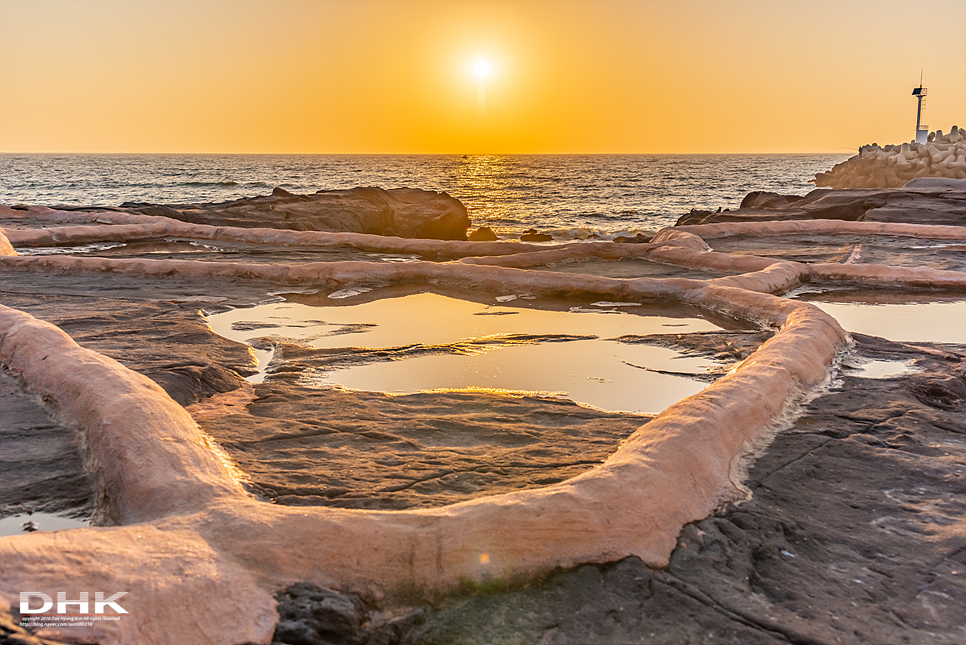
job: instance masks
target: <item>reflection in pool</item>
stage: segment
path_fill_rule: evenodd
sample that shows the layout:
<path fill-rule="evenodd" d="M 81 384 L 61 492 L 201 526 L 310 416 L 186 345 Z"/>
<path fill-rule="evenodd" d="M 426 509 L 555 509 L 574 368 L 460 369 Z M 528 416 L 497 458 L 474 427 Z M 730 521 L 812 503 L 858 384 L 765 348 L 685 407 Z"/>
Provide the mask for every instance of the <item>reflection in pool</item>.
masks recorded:
<path fill-rule="evenodd" d="M 647 315 L 647 307 L 617 306 L 627 304 L 603 302 L 566 311 L 551 311 L 502 305 L 487 305 L 429 293 L 422 293 L 346 306 L 313 306 L 291 303 L 277 303 L 212 315 L 208 322 L 217 334 L 242 342 L 263 338 L 294 341 L 316 348 L 435 348 L 400 359 L 400 351 L 384 356 L 366 351 L 366 360 L 351 362 L 339 367 L 309 368 L 303 372 L 302 384 L 320 387 L 342 386 L 351 389 L 401 394 L 435 390 L 509 391 L 558 395 L 605 410 L 656 413 L 708 386 L 707 370 L 721 371 L 721 364 L 704 357 L 687 356 L 666 347 L 618 342 L 615 337 L 719 331 L 719 327 L 703 319 Z M 263 369 L 272 352 L 256 352 Z"/>
<path fill-rule="evenodd" d="M 809 301 L 835 318 L 846 331 L 882 337 L 894 341 L 907 341 L 953 343 L 966 343 L 966 300 L 938 302 L 919 302 L 871 304 L 864 302 L 827 302 L 820 296 L 810 296 Z"/>
<path fill-rule="evenodd" d="M 872 360 L 853 367 L 849 374 L 855 376 L 866 378 L 884 379 L 906 374 L 912 371 L 912 363 L 908 360 Z"/>
<path fill-rule="evenodd" d="M 32 514 L 22 513 L 0 519 L 0 537 L 19 535 L 25 535 L 33 530 L 44 531 L 55 531 L 90 526 L 90 522 L 86 520 L 81 520 L 44 512 L 33 512 Z"/>

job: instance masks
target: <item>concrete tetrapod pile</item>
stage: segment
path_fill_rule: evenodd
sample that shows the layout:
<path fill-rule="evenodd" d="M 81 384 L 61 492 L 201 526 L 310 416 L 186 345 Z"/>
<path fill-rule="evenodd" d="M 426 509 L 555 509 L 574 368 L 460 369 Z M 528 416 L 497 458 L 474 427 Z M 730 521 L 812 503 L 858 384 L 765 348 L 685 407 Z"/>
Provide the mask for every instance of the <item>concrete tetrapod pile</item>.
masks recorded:
<path fill-rule="evenodd" d="M 76 600 L 81 592 L 127 592 L 125 606 L 132 614 L 119 621 L 95 621 L 88 627 L 48 627 L 45 636 L 99 643 L 269 643 L 277 618 L 273 594 L 291 583 L 304 581 L 359 594 L 389 608 L 440 597 L 466 584 L 520 583 L 556 568 L 637 556 L 656 568 L 665 565 L 683 524 L 709 515 L 719 504 L 741 497 L 738 475 L 742 457 L 811 388 L 824 381 L 846 334 L 833 319 L 812 305 L 772 296 L 815 277 L 901 286 L 929 285 L 966 290 L 966 275 L 950 271 L 915 270 L 865 265 L 816 265 L 712 252 L 694 230 L 665 229 L 650 244 L 620 249 L 618 257 L 637 256 L 664 263 L 742 273 L 711 280 L 619 278 L 556 274 L 526 269 L 566 257 L 614 257 L 615 244 L 584 244 L 541 251 L 518 244 L 405 240 L 408 249 L 466 259 L 460 262 L 388 264 L 341 262 L 293 265 L 71 257 L 17 256 L 0 235 L 0 266 L 12 270 L 51 273 L 124 273 L 159 276 L 194 275 L 335 288 L 371 282 L 433 284 L 468 290 L 507 289 L 555 297 L 597 297 L 639 302 L 669 300 L 758 322 L 779 331 L 728 375 L 698 394 L 673 406 L 636 431 L 603 465 L 559 484 L 436 508 L 401 511 L 371 511 L 279 506 L 258 501 L 246 493 L 232 464 L 196 426 L 190 415 L 152 381 L 95 352 L 80 347 L 62 331 L 23 312 L 0 306 L 0 363 L 53 405 L 59 415 L 81 427 L 100 491 L 100 527 L 0 538 L 0 610 L 11 611 L 23 590 L 55 589 Z M 242 229 L 250 242 L 276 235 L 277 231 Z M 909 235 L 964 237 L 955 231 L 917 230 Z M 796 226 L 855 226 L 845 222 L 787 222 Z M 186 224 L 178 235 L 212 233 Z M 14 242 L 40 233 L 7 231 Z M 874 236 L 884 225 L 871 223 L 861 232 Z M 394 245 L 395 239 L 364 241 L 359 244 Z M 726 228 L 707 231 L 709 236 L 729 234 Z M 241 234 L 224 226 L 218 236 Z"/>
<path fill-rule="evenodd" d="M 881 147 L 876 144 L 862 146 L 857 154 L 846 161 L 835 165 L 830 171 L 817 174 L 814 180 L 817 186 L 839 189 L 850 188 L 895 188 L 904 186 L 910 180 L 921 177 L 939 177 L 951 179 L 966 179 L 966 137 L 961 129 L 954 125 L 949 134 L 943 135 L 941 130 L 930 134 L 928 143 L 906 143 Z"/>

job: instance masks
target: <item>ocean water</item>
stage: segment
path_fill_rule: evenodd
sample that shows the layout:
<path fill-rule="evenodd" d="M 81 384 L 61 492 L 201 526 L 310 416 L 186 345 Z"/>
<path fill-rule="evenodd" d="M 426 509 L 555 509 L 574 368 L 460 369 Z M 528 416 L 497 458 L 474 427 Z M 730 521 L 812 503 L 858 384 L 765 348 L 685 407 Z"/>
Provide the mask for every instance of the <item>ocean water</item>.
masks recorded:
<path fill-rule="evenodd" d="M 128 201 L 170 204 L 226 201 L 270 193 L 276 185 L 298 194 L 362 186 L 409 187 L 446 192 L 464 202 L 475 227 L 488 225 L 503 237 L 512 237 L 532 227 L 564 239 L 597 233 L 605 236 L 653 230 L 670 225 L 693 208 L 702 210 L 735 209 L 747 193 L 757 189 L 802 196 L 815 187 L 806 181 L 850 156 L 842 154 L 748 155 L 192 155 L 19 154 L 0 154 L 0 203 L 89 206 L 117 206 Z"/>

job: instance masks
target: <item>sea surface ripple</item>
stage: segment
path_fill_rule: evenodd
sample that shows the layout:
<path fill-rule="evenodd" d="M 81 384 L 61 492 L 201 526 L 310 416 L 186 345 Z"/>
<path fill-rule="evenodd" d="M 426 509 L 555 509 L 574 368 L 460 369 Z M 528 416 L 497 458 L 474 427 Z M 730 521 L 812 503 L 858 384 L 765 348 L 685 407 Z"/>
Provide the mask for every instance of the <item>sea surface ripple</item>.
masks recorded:
<path fill-rule="evenodd" d="M 466 205 L 474 227 L 488 225 L 503 237 L 514 236 L 530 228 L 553 232 L 557 238 L 581 238 L 594 233 L 607 237 L 667 227 L 690 210 L 736 209 L 747 192 L 759 189 L 802 196 L 815 187 L 806 181 L 849 156 L 844 154 L 623 155 L 335 155 L 7 154 L 0 155 L 0 203 L 117 207 L 123 202 L 178 203 L 220 202 L 269 193 L 276 185 L 294 193 L 308 194 L 321 190 L 373 186 L 385 188 L 409 187 L 448 192 Z"/>

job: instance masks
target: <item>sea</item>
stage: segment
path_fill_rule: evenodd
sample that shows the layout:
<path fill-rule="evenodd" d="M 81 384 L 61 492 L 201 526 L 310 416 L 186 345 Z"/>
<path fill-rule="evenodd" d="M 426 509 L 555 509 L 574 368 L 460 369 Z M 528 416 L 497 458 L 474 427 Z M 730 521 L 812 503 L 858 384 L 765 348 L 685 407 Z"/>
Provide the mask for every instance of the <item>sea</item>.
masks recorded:
<path fill-rule="evenodd" d="M 614 155 L 259 155 L 173 154 L 24 154 L 0 153 L 0 203 L 116 207 L 127 201 L 166 204 L 211 203 L 269 194 L 276 186 L 297 194 L 357 187 L 418 188 L 449 193 L 465 205 L 474 227 L 489 226 L 502 238 L 512 238 L 532 228 L 562 240 L 637 234 L 669 226 L 691 210 L 737 209 L 747 192 L 762 190 L 803 196 L 815 188 L 808 180 L 849 157 L 845 154 Z"/>

